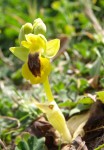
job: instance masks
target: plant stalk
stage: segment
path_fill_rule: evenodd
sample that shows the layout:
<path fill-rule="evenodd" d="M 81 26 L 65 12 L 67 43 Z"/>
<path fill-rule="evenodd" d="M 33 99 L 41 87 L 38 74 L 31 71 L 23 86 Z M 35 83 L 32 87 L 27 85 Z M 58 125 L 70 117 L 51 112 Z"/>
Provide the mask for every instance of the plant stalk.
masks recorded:
<path fill-rule="evenodd" d="M 47 78 L 44 83 L 43 82 L 45 92 L 49 102 L 53 101 L 54 99 L 50 86 L 49 82 L 48 77 Z"/>

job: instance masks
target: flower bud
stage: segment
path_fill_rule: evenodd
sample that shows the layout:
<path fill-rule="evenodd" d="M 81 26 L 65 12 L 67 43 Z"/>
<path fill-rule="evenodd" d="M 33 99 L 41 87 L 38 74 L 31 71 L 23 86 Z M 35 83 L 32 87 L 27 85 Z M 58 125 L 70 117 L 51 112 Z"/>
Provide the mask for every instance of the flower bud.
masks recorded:
<path fill-rule="evenodd" d="M 33 28 L 34 34 L 45 34 L 46 30 L 46 26 L 43 21 L 39 18 L 35 20 L 34 19 Z"/>
<path fill-rule="evenodd" d="M 25 40 L 25 35 L 31 33 L 32 33 L 33 27 L 31 23 L 27 23 L 23 25 L 20 30 L 19 35 L 19 42 L 21 45 L 21 41 Z"/>

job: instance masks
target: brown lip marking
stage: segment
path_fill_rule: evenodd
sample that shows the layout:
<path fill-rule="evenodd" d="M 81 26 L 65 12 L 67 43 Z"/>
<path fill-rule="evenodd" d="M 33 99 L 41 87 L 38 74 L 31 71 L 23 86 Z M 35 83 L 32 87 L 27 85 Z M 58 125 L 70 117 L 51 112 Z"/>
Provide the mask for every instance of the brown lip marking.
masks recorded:
<path fill-rule="evenodd" d="M 49 105 L 49 108 L 52 109 L 53 109 L 54 105 Z"/>
<path fill-rule="evenodd" d="M 39 76 L 40 78 L 41 75 L 40 70 L 41 66 L 39 57 L 39 53 L 37 53 L 31 54 L 31 52 L 28 56 L 28 66 L 31 72 L 35 77 Z"/>

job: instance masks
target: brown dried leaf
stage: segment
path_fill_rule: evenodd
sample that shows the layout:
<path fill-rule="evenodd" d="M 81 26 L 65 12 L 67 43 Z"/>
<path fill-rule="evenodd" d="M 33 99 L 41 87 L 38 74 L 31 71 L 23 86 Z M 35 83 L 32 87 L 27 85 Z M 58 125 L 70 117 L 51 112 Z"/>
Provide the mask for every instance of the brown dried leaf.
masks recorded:
<path fill-rule="evenodd" d="M 59 142 L 59 134 L 57 132 L 48 121 L 46 121 L 45 117 L 42 116 L 42 117 L 37 118 L 28 129 L 28 133 L 29 132 L 34 135 L 35 135 L 39 138 L 41 137 L 45 137 L 46 139 L 45 143 L 46 145 L 49 149 L 50 150 L 52 149 L 50 148 L 54 148 L 51 150 L 57 150 L 58 148 L 58 146 L 57 146 Z"/>
<path fill-rule="evenodd" d="M 90 150 L 92 150 L 99 146 L 100 145 L 104 143 L 104 141 L 102 137 L 103 135 L 104 137 L 104 104 L 99 100 L 97 100 L 92 106 L 90 111 L 90 115 L 88 120 L 85 126 L 84 125 L 85 137 L 84 135 L 83 140 L 87 141 L 86 142 L 86 144 Z"/>
<path fill-rule="evenodd" d="M 91 87 L 95 89 L 99 87 L 98 86 L 99 76 L 94 76 L 93 78 L 89 79 L 88 83 L 89 83 Z"/>
<path fill-rule="evenodd" d="M 94 129 L 100 126 L 104 125 L 104 104 L 99 100 L 96 101 L 96 102 L 92 104 L 90 111 L 90 115 L 88 120 L 85 126 L 84 125 L 84 130 L 88 132 L 89 131 Z"/>
<path fill-rule="evenodd" d="M 79 135 L 83 135 L 83 127 L 87 121 L 89 117 L 89 112 L 86 112 L 86 113 L 75 115 L 70 118 L 67 122 L 68 129 L 69 129 L 73 137 L 74 138 L 75 138 Z"/>
<path fill-rule="evenodd" d="M 85 141 L 82 141 L 81 137 L 80 136 L 76 137 L 76 138 L 73 142 L 69 150 L 88 150 L 87 146 L 85 145 Z"/>

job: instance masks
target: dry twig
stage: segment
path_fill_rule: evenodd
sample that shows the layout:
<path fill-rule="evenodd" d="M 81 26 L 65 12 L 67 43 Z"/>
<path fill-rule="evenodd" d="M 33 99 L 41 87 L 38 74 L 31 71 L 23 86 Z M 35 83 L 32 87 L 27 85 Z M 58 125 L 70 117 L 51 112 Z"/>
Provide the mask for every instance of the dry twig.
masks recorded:
<path fill-rule="evenodd" d="M 4 116 L 0 116 L 0 118 L 5 119 L 12 120 L 17 122 L 17 127 L 15 129 L 20 127 L 20 121 L 17 119 L 12 117 Z"/>
<path fill-rule="evenodd" d="M 1 139 L 0 140 L 0 144 L 4 150 L 8 150 L 7 149 L 5 145 Z"/>
<path fill-rule="evenodd" d="M 6 64 L 11 67 L 13 67 L 14 66 L 12 62 L 7 58 L 5 57 L 1 49 L 0 50 L 0 59 Z"/>
<path fill-rule="evenodd" d="M 92 9 L 91 5 L 91 1 L 90 0 L 86 0 L 86 3 L 84 0 L 80 0 L 81 4 L 83 5 L 84 9 L 83 9 L 85 14 L 88 18 L 92 24 L 97 34 L 99 34 L 100 33 L 103 37 L 104 35 L 104 30 L 97 19 Z"/>

